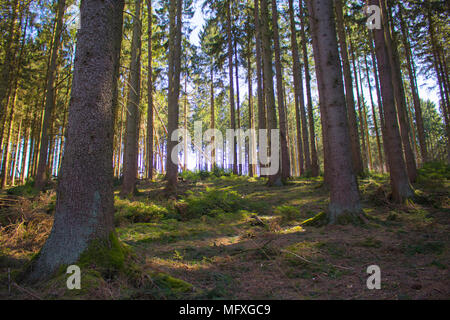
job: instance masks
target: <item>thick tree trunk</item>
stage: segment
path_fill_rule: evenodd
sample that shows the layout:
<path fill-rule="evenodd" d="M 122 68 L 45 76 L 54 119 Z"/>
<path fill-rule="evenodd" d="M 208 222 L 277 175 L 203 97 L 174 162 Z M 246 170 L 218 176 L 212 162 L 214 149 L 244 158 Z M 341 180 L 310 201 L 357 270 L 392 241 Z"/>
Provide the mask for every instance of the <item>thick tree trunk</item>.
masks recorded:
<path fill-rule="evenodd" d="M 130 79 L 128 89 L 126 128 L 126 133 L 124 159 L 124 167 L 123 182 L 121 192 L 122 195 L 126 195 L 134 193 L 136 189 L 136 180 L 138 169 L 138 143 L 139 135 L 140 113 L 139 109 L 140 101 L 141 55 L 141 20 L 140 16 L 141 0 L 135 0 L 135 11 L 133 19 L 133 26 L 132 45 L 130 67 Z"/>
<path fill-rule="evenodd" d="M 414 193 L 409 181 L 402 149 L 402 143 L 398 125 L 392 81 L 392 71 L 390 64 L 389 57 L 385 40 L 384 30 L 373 29 L 374 36 L 376 55 L 379 74 L 381 87 L 381 93 L 383 102 L 384 120 L 384 134 L 386 137 L 384 140 L 386 147 L 386 155 L 389 163 L 390 177 L 393 199 L 397 202 L 402 202 L 407 199 L 413 197 Z M 379 0 L 370 0 L 370 5 L 379 5 Z"/>
<path fill-rule="evenodd" d="M 56 20 L 56 25 L 54 38 L 51 55 L 50 66 L 47 80 L 46 91 L 45 107 L 39 154 L 39 159 L 35 183 L 35 189 L 42 190 L 46 183 L 48 178 L 47 173 L 47 161 L 49 148 L 48 147 L 52 126 L 53 111 L 55 106 L 54 102 L 56 89 L 54 85 L 56 75 L 57 67 L 58 52 L 60 45 L 63 22 L 66 0 L 58 0 L 58 12 Z"/>
<path fill-rule="evenodd" d="M 66 147 L 58 186 L 55 219 L 51 233 L 37 258 L 30 267 L 29 279 L 36 281 L 50 276 L 62 265 L 69 265 L 75 262 L 94 240 L 108 241 L 114 229 L 113 220 L 114 215 L 112 169 L 113 129 L 114 110 L 112 105 L 114 64 L 116 57 L 114 50 L 115 28 L 111 28 L 111 24 L 123 9 L 124 1 L 92 0 L 81 2 L 81 28 L 78 32 L 78 36 L 71 101 L 69 112 Z"/>
<path fill-rule="evenodd" d="M 345 110 L 345 96 L 341 70 L 333 11 L 333 2 L 329 0 L 308 0 L 311 29 L 313 34 L 314 50 L 314 56 L 317 57 L 316 64 L 319 70 L 319 77 L 318 82 L 320 103 L 326 112 L 323 116 L 327 127 L 328 145 L 329 149 L 327 154 L 330 158 L 327 164 L 330 168 L 327 179 L 330 189 L 330 203 L 327 215 L 328 223 L 344 223 L 350 221 L 359 221 L 362 210 L 360 205 L 359 192 L 356 177 L 352 168 L 350 140 L 348 128 L 348 121 Z"/>

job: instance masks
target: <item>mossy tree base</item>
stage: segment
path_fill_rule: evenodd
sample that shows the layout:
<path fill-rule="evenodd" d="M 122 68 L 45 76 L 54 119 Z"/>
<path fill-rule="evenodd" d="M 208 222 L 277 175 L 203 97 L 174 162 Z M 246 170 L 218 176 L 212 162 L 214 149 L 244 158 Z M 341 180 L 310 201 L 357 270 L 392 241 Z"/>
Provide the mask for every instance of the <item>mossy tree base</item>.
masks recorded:
<path fill-rule="evenodd" d="M 319 227 L 327 225 L 345 225 L 349 224 L 356 225 L 361 225 L 366 223 L 366 216 L 362 210 L 357 212 L 345 211 L 339 213 L 329 210 L 326 212 L 321 212 L 317 214 L 313 217 L 302 222 L 300 226 L 310 226 Z"/>

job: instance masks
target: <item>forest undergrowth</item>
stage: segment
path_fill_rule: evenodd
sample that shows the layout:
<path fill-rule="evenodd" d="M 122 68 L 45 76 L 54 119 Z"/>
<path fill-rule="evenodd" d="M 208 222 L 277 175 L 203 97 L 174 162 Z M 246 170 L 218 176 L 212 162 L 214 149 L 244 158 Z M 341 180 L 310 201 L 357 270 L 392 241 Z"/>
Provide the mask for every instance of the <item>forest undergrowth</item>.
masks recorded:
<path fill-rule="evenodd" d="M 61 269 L 51 280 L 31 285 L 21 283 L 16 279 L 43 245 L 52 227 L 56 196 L 54 187 L 41 194 L 34 192 L 32 183 L 9 189 L 1 194 L 0 211 L 0 298 L 7 299 L 373 299 L 450 299 L 449 254 L 450 209 L 449 190 L 450 167 L 434 162 L 423 167 L 415 184 L 416 198 L 403 206 L 390 202 L 388 175 L 368 174 L 359 180 L 362 202 L 367 221 L 364 225 L 320 226 L 304 222 L 327 210 L 328 192 L 321 178 L 293 178 L 283 187 L 266 187 L 266 179 L 232 175 L 221 172 L 185 172 L 180 175 L 178 196 L 167 199 L 164 192 L 164 182 L 161 177 L 152 182 L 143 180 L 138 183 L 138 194 L 125 198 L 119 198 L 119 181 L 115 193 L 115 218 L 117 247 L 105 254 L 113 254 L 121 268 L 106 268 L 101 262 L 81 265 L 81 290 L 68 290 L 66 286 L 67 273 Z M 369 290 L 366 285 L 367 269 L 371 265 L 378 265 L 381 270 L 381 290 Z"/>

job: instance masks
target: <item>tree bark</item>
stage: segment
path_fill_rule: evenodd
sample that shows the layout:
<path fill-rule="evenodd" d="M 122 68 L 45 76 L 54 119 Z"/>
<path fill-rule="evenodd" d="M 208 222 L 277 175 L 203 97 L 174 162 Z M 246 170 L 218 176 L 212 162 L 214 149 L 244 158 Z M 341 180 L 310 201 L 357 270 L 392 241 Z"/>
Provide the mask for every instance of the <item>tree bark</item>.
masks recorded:
<path fill-rule="evenodd" d="M 399 2 L 398 2 L 400 22 L 401 27 L 403 44 L 407 61 L 407 66 L 413 100 L 416 121 L 421 154 L 422 162 L 427 162 L 428 160 L 427 148 L 425 140 L 425 136 L 423 122 L 422 112 L 420 104 L 420 100 L 418 92 L 414 63 L 411 57 L 411 49 L 408 34 L 408 30 L 405 22 L 403 16 L 403 5 Z"/>
<path fill-rule="evenodd" d="M 180 85 L 181 63 L 181 46 L 182 10 L 182 0 L 170 0 L 170 27 L 169 50 L 169 82 L 168 105 L 168 133 L 166 167 L 166 178 L 167 182 L 166 187 L 167 194 L 176 193 L 177 188 L 178 166 L 178 155 L 173 160 L 171 156 L 176 146 L 179 141 L 172 141 L 171 137 L 173 132 L 178 128 L 179 120 L 179 105 Z"/>
<path fill-rule="evenodd" d="M 140 12 L 141 6 L 141 0 L 135 0 L 135 11 L 133 19 L 133 29 L 130 68 L 130 78 L 128 90 L 126 125 L 126 135 L 125 142 L 123 182 L 121 192 L 123 196 L 136 192 L 136 180 L 138 169 L 138 147 L 139 131 L 140 117 L 139 112 L 140 99 L 141 65 L 141 18 Z"/>
<path fill-rule="evenodd" d="M 345 98 L 335 25 L 333 10 L 333 2 L 329 0 L 309 0 L 308 5 L 311 29 L 313 34 L 314 54 L 316 61 L 316 65 L 319 70 L 319 77 L 318 82 L 320 103 L 325 112 L 323 116 L 327 127 L 328 145 L 329 149 L 327 156 L 331 157 L 328 162 L 329 170 L 327 179 L 330 189 L 330 202 L 327 214 L 327 219 L 330 224 L 359 221 L 362 212 L 357 181 L 352 166 L 350 140 L 348 128 L 348 121 L 345 109 Z"/>
<path fill-rule="evenodd" d="M 267 128 L 269 132 L 268 147 L 271 151 L 272 144 L 270 130 L 277 129 L 276 111 L 274 90 L 273 75 L 273 69 L 271 39 L 271 34 L 269 26 L 269 17 L 268 4 L 266 0 L 261 0 L 260 4 L 261 6 L 261 38 L 263 55 L 264 79 L 264 85 L 267 113 Z M 278 186 L 282 185 L 280 170 L 276 173 L 268 176 L 268 186 Z"/>
<path fill-rule="evenodd" d="M 307 134 L 305 138 L 305 133 L 307 133 L 306 125 L 303 125 L 303 132 L 301 129 L 301 121 L 303 120 L 300 115 L 300 108 L 305 109 L 303 86 L 302 70 L 301 69 L 296 36 L 296 32 L 294 16 L 293 0 L 289 0 L 289 16 L 290 20 L 291 42 L 293 65 L 294 93 L 294 103 L 296 119 L 297 139 L 297 145 L 298 169 L 301 175 L 303 175 L 305 169 L 304 164 L 305 157 L 308 164 L 306 166 L 308 171 L 311 166 L 311 164 L 309 160 L 309 155 L 306 157 L 306 151 L 303 153 L 303 146 L 308 147 L 308 154 L 309 151 Z M 305 121 L 306 123 L 306 116 Z"/>
<path fill-rule="evenodd" d="M 392 70 L 390 66 L 389 56 L 385 39 L 384 29 L 379 30 L 375 29 L 373 31 L 375 44 L 375 48 L 381 87 L 381 92 L 384 115 L 384 132 L 386 137 L 385 141 L 386 149 L 386 155 L 388 160 L 390 173 L 390 178 L 393 200 L 400 203 L 409 198 L 413 197 L 414 193 L 409 180 L 406 168 L 402 147 L 402 142 L 399 130 L 395 105 L 395 101 L 392 82 Z M 379 0 L 370 0 L 370 5 L 380 5 Z"/>
<path fill-rule="evenodd" d="M 256 62 L 257 83 L 258 115 L 258 128 L 259 130 L 267 128 L 266 121 L 266 109 L 264 95 L 263 87 L 262 70 L 262 63 L 261 50 L 262 52 L 261 43 L 261 30 L 260 21 L 259 4 L 259 0 L 254 0 L 254 4 L 255 8 L 254 10 L 255 28 L 255 40 Z M 261 151 L 261 147 L 258 148 L 258 153 L 266 151 Z M 260 162 L 260 168 L 264 165 Z M 261 157 L 258 158 L 261 162 Z"/>
<path fill-rule="evenodd" d="M 303 57 L 305 74 L 306 90 L 308 106 L 309 135 L 310 137 L 311 164 L 311 174 L 314 178 L 319 175 L 319 168 L 317 152 L 316 146 L 316 142 L 314 121 L 314 117 L 311 88 L 311 79 L 309 67 L 307 44 L 305 29 L 305 16 L 303 12 L 304 10 L 302 0 L 299 0 L 301 32 L 302 44 Z"/>
<path fill-rule="evenodd" d="M 277 0 L 272 0 L 272 25 L 274 42 L 275 60 L 277 91 L 277 99 L 280 133 L 281 157 L 281 175 L 283 180 L 290 178 L 290 163 L 288 145 L 288 141 L 286 119 L 286 109 L 283 94 L 284 93 L 283 86 L 283 74 L 281 60 L 281 51 L 279 42 L 278 19 Z M 304 119 L 306 122 L 306 115 Z"/>
<path fill-rule="evenodd" d="M 45 107 L 42 131 L 41 136 L 41 142 L 39 152 L 39 158 L 37 172 L 35 182 L 35 188 L 38 190 L 42 190 L 48 179 L 47 166 L 47 162 L 49 147 L 48 149 L 49 139 L 51 134 L 53 113 L 55 105 L 54 101 L 56 89 L 54 85 L 57 68 L 58 53 L 60 45 L 63 22 L 66 0 L 58 0 L 58 12 L 56 22 L 55 32 L 51 55 L 50 65 L 47 82 L 46 91 Z"/>
<path fill-rule="evenodd" d="M 417 175 L 417 171 L 415 159 L 411 146 L 409 131 L 410 131 L 408 120 L 405 94 L 401 72 L 397 44 L 394 38 L 395 35 L 392 33 L 389 21 L 389 17 L 385 3 L 385 0 L 381 0 L 381 8 L 383 25 L 383 29 L 385 33 L 385 39 L 387 50 L 389 57 L 389 62 L 392 69 L 392 83 L 394 90 L 394 95 L 396 103 L 399 123 L 400 125 L 400 129 L 408 174 L 410 182 L 415 182 Z"/>
<path fill-rule="evenodd" d="M 361 155 L 361 151 L 358 130 L 355 108 L 355 101 L 353 91 L 353 84 L 348 53 L 345 28 L 343 16 L 343 5 L 342 0 L 335 0 L 335 8 L 336 14 L 337 30 L 339 37 L 340 50 L 342 59 L 345 88 L 345 95 L 347 108 L 346 112 L 349 120 L 349 131 L 351 142 L 351 152 L 354 171 L 357 175 L 362 174 L 364 170 Z"/>
<path fill-rule="evenodd" d="M 113 220 L 114 213 L 112 156 L 113 144 L 114 112 L 112 102 L 114 65 L 116 57 L 114 50 L 115 28 L 110 28 L 115 18 L 123 11 L 124 1 L 100 0 L 91 0 L 81 2 L 81 28 L 78 32 L 78 37 L 67 132 L 67 140 L 57 192 L 55 219 L 51 233 L 37 258 L 32 264 L 27 278 L 34 281 L 49 277 L 62 265 L 74 264 L 94 240 L 100 240 L 108 243 L 114 229 Z"/>
<path fill-rule="evenodd" d="M 227 18 L 227 23 L 226 27 L 227 31 L 228 56 L 229 72 L 229 88 L 230 110 L 230 114 L 231 120 L 230 122 L 232 130 L 236 131 L 236 123 L 234 93 L 234 87 L 233 64 L 233 47 L 232 43 L 231 20 L 231 1 L 228 1 Z M 236 137 L 233 137 L 232 144 L 232 166 L 233 174 L 238 174 L 237 158 L 238 154 L 237 149 Z"/>

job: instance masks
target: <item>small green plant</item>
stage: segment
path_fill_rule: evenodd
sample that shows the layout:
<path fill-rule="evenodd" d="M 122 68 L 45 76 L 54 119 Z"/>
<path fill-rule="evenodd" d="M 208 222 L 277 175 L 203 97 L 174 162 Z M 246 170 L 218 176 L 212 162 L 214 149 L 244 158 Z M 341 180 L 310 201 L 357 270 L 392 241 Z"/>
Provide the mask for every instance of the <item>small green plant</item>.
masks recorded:
<path fill-rule="evenodd" d="M 33 180 L 29 180 L 23 185 L 13 187 L 7 190 L 7 194 L 16 196 L 31 197 L 37 196 L 39 192 L 34 188 L 34 182 Z"/>
<path fill-rule="evenodd" d="M 244 199 L 235 191 L 230 190 L 226 188 L 222 189 L 210 188 L 206 188 L 206 191 L 195 195 L 192 191 L 188 192 L 188 196 L 184 200 L 185 205 L 186 203 L 184 217 L 189 219 L 204 216 L 214 216 L 220 213 L 234 213 L 241 209 L 245 208 Z"/>
<path fill-rule="evenodd" d="M 168 214 L 167 208 L 153 204 L 147 204 L 143 202 L 139 201 L 134 201 L 124 200 L 117 197 L 115 199 L 116 214 L 115 215 L 115 224 L 118 225 L 125 222 L 131 223 L 146 222 L 151 222 L 158 221 Z"/>
<path fill-rule="evenodd" d="M 291 206 L 286 205 L 282 205 L 275 208 L 275 214 L 281 216 L 281 223 L 287 223 L 300 219 L 300 213 L 298 208 Z"/>
<path fill-rule="evenodd" d="M 382 246 L 382 242 L 372 237 L 366 237 L 365 239 L 357 243 L 358 246 L 370 248 L 379 248 Z"/>

